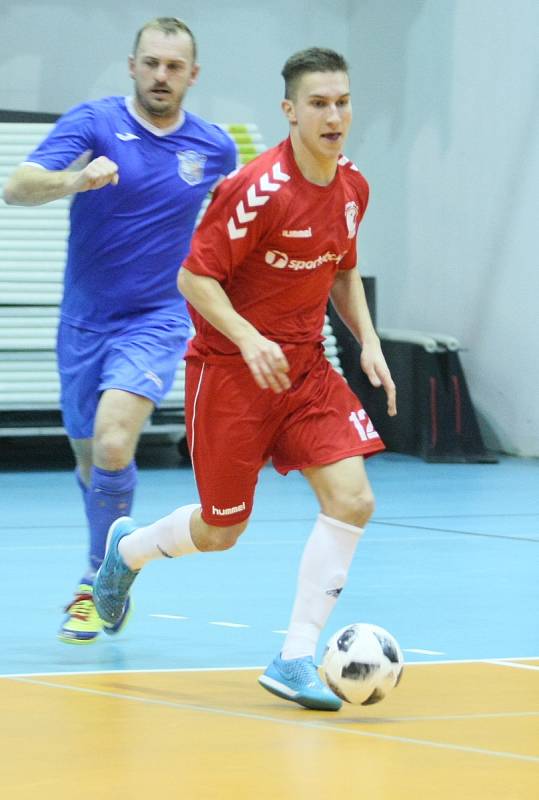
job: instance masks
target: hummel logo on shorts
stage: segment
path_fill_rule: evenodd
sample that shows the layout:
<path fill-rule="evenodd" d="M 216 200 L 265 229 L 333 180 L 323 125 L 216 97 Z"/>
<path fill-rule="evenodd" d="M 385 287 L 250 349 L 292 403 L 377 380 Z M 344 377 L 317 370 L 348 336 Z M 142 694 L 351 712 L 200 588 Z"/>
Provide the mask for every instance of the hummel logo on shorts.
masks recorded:
<path fill-rule="evenodd" d="M 225 516 L 231 515 L 245 510 L 246 506 L 245 500 L 240 504 L 232 507 L 226 508 L 219 508 L 213 505 L 212 506 L 212 512 L 214 515 Z"/>

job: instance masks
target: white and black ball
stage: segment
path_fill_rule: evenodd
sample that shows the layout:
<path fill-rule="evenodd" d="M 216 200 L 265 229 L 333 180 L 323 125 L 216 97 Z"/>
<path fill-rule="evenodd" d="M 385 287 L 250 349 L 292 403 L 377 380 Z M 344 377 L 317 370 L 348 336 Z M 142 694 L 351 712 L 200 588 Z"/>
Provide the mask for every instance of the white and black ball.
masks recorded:
<path fill-rule="evenodd" d="M 327 644 L 323 655 L 322 666 L 324 676 L 327 684 L 332 691 L 343 700 L 352 704 L 371 705 L 384 699 L 391 690 L 398 685 L 402 675 L 404 663 L 402 652 L 396 639 L 385 629 L 376 625 L 365 623 L 354 623 L 342 628 L 332 635 Z"/>

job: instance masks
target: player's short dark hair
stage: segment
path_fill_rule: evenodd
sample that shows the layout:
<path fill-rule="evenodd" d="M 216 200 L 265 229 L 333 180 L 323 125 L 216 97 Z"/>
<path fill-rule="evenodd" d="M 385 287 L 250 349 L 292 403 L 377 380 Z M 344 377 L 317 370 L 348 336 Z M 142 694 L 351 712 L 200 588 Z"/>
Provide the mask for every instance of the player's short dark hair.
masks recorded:
<path fill-rule="evenodd" d="M 133 54 L 136 54 L 142 34 L 149 29 L 159 30 L 167 35 L 173 35 L 179 32 L 184 32 L 188 34 L 192 41 L 193 57 L 193 63 L 196 63 L 197 53 L 197 44 L 193 33 L 186 23 L 177 17 L 157 17 L 146 22 L 137 33 L 134 41 Z"/>
<path fill-rule="evenodd" d="M 343 72 L 348 73 L 348 64 L 342 55 L 330 49 L 313 47 L 294 53 L 286 62 L 281 73 L 285 82 L 285 98 L 290 100 L 295 93 L 299 80 L 305 73 L 318 72 Z"/>

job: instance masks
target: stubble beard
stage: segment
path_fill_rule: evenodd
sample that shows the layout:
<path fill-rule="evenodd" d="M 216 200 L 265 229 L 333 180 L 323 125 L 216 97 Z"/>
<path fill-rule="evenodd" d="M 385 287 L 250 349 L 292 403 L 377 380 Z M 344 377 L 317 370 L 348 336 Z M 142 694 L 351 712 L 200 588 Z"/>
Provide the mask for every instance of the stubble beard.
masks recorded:
<path fill-rule="evenodd" d="M 184 97 L 184 93 L 178 97 L 171 95 L 168 96 L 169 102 L 155 102 L 149 97 L 142 94 L 137 87 L 135 92 L 137 103 L 144 111 L 152 117 L 160 118 L 176 117 L 179 113 Z"/>

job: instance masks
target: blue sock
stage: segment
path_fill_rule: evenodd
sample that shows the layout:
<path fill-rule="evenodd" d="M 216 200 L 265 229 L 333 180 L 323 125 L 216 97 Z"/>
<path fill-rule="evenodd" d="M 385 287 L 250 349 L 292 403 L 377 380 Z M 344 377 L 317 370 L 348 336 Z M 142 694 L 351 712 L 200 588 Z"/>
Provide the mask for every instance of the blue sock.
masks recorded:
<path fill-rule="evenodd" d="M 91 481 L 87 496 L 86 508 L 90 535 L 89 559 L 91 574 L 96 572 L 104 558 L 107 534 L 110 526 L 118 517 L 130 514 L 137 480 L 137 469 L 134 460 L 124 469 L 117 471 L 104 470 L 94 466 L 91 473 Z"/>
<path fill-rule="evenodd" d="M 81 492 L 86 516 L 88 519 L 88 504 L 89 488 L 82 479 L 78 466 L 75 470 L 75 478 Z M 93 585 L 96 570 L 90 566 L 78 583 L 83 584 L 88 584 Z"/>
<path fill-rule="evenodd" d="M 85 510 L 87 512 L 88 492 L 89 487 L 84 483 L 81 477 L 78 467 L 75 470 L 75 477 L 78 485 L 81 491 L 82 496 Z"/>

